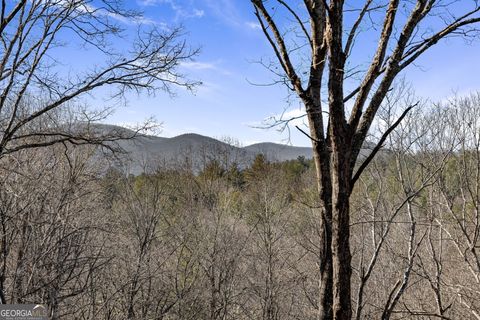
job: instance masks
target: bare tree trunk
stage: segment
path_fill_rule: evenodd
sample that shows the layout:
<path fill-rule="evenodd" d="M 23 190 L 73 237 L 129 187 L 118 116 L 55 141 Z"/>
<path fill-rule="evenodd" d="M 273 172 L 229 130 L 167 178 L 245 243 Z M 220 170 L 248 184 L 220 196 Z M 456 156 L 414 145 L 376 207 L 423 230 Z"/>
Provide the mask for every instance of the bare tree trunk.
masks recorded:
<path fill-rule="evenodd" d="M 317 179 L 322 210 L 321 232 L 320 273 L 319 296 L 319 308 L 318 319 L 351 319 L 351 290 L 350 286 L 351 270 L 351 257 L 349 241 L 350 235 L 349 208 L 350 186 L 350 161 L 345 155 L 345 150 L 340 150 L 331 157 L 333 170 L 330 177 L 328 154 L 320 155 L 314 142 L 314 153 L 317 172 Z"/>
<path fill-rule="evenodd" d="M 321 137 L 321 131 L 317 127 L 321 116 L 321 107 L 311 107 L 320 110 L 319 112 L 309 114 L 310 133 L 312 137 L 312 143 L 318 192 L 321 205 L 320 238 L 319 287 L 318 320 L 328 320 L 333 319 L 333 289 L 332 240 L 332 201 L 332 187 L 330 173 L 330 156 L 323 143 L 318 142 Z"/>
<path fill-rule="evenodd" d="M 349 202 L 350 193 L 349 178 L 348 171 L 350 173 L 349 160 L 342 154 L 343 150 L 339 150 L 333 157 L 332 164 L 333 169 L 332 184 L 332 200 L 333 210 L 332 230 L 333 238 L 332 236 L 333 275 L 334 279 L 333 286 L 334 290 L 333 295 L 333 307 L 334 319 L 351 319 L 351 275 L 352 271 L 351 266 L 350 239 Z"/>
<path fill-rule="evenodd" d="M 332 289 L 333 285 L 332 252 L 331 246 L 332 240 L 332 232 L 329 221 L 332 219 L 331 207 L 322 210 L 322 218 L 320 227 L 321 237 L 321 249 L 320 255 L 321 259 L 320 264 L 319 295 L 318 318 L 320 320 L 328 320 L 333 319 L 332 307 L 333 303 L 333 293 Z"/>

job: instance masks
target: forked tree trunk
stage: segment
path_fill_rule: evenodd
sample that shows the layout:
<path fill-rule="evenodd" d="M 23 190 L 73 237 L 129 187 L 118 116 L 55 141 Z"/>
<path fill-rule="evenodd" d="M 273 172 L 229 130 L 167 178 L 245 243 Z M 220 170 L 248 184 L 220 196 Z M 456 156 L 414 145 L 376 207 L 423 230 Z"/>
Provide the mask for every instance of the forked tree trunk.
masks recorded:
<path fill-rule="evenodd" d="M 317 320 L 329 320 L 333 319 L 333 275 L 332 252 L 332 190 L 330 171 L 330 153 L 325 147 L 325 143 L 320 143 L 323 131 L 321 117 L 321 109 L 319 97 L 315 97 L 312 99 L 305 99 L 304 101 L 309 110 L 317 110 L 317 112 L 309 112 L 308 117 L 314 160 L 316 171 L 316 179 L 319 196 L 321 210 L 320 231 L 319 274 L 318 313 Z M 311 102 L 317 100 L 315 104 Z"/>
<path fill-rule="evenodd" d="M 320 274 L 318 319 L 351 320 L 351 256 L 349 244 L 350 236 L 349 199 L 353 185 L 381 147 L 383 142 L 412 106 L 408 107 L 396 123 L 387 129 L 378 144 L 358 168 L 354 175 L 352 170 L 378 110 L 399 73 L 440 40 L 456 33 L 468 37 L 468 26 L 480 23 L 480 6 L 476 6 L 435 31 L 423 33 L 419 32 L 422 21 L 433 14 L 431 9 L 439 7 L 436 0 L 424 0 L 412 1 L 409 6 L 398 0 L 389 0 L 387 5 L 376 6 L 373 0 L 359 1 L 358 16 L 353 24 L 346 29 L 344 25 L 344 0 L 304 0 L 304 7 L 293 1 L 277 0 L 278 6 L 285 11 L 293 21 L 297 21 L 299 29 L 305 36 L 310 46 L 290 48 L 286 36 L 290 32 L 284 32 L 276 21 L 282 15 L 275 15 L 277 7 L 271 2 L 260 0 L 251 0 L 260 26 L 272 48 L 284 74 L 290 88 L 295 92 L 305 105 L 314 154 L 320 203 L 322 208 L 320 247 Z M 345 71 L 353 51 L 355 40 L 371 12 L 385 12 L 377 47 L 368 67 L 357 87 L 346 96 L 343 85 L 346 79 L 351 78 Z M 311 56 L 309 73 L 296 67 L 292 56 L 309 47 Z M 321 96 L 327 82 L 328 88 L 328 116 L 324 120 Z M 353 101 L 353 107 L 347 120 L 345 106 L 345 101 Z M 397 13 L 408 11 L 407 18 L 396 22 Z M 323 81 L 323 75 L 328 75 L 328 82 Z M 327 131 L 322 127 L 327 119 Z M 305 14 L 309 17 L 307 24 L 304 18 Z M 273 72 L 279 74 L 276 66 Z M 449 12 L 448 4 L 444 9 Z"/>
<path fill-rule="evenodd" d="M 318 319 L 326 320 L 335 319 L 351 319 L 351 256 L 349 242 L 350 236 L 349 205 L 351 173 L 348 151 L 344 149 L 348 144 L 344 143 L 333 153 L 321 151 L 314 142 L 314 157 L 317 173 L 317 180 L 322 210 L 322 215 L 320 227 L 321 236 L 319 300 Z"/>

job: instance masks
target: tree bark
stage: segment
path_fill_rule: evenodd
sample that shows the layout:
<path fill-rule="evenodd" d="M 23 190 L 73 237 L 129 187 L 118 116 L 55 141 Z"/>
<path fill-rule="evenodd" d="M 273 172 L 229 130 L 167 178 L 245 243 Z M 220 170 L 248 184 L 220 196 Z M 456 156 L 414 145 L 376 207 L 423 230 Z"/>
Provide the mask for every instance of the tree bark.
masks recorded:
<path fill-rule="evenodd" d="M 332 227 L 333 239 L 332 237 L 333 273 L 334 281 L 333 286 L 334 290 L 333 301 L 333 307 L 334 319 L 343 320 L 351 319 L 351 275 L 352 271 L 351 267 L 350 238 L 349 203 L 350 188 L 349 184 L 349 180 L 345 172 L 349 171 L 348 159 L 339 159 L 335 156 L 332 165 L 336 169 L 333 174 L 332 181 L 332 188 L 333 216 Z"/>
<path fill-rule="evenodd" d="M 328 160 L 321 160 L 321 153 L 315 150 L 314 155 L 317 172 L 317 179 L 319 187 L 319 195 L 321 200 L 322 208 L 320 226 L 320 232 L 321 236 L 320 243 L 320 262 L 319 297 L 318 320 L 328 320 L 333 319 L 333 276 L 332 253 L 332 211 L 331 200 L 332 192 L 330 176 L 328 172 Z M 319 149 L 314 144 L 314 150 Z"/>
<path fill-rule="evenodd" d="M 332 207 L 331 203 L 332 195 L 332 189 L 330 173 L 330 155 L 324 141 L 323 132 L 322 114 L 319 97 L 307 98 L 303 100 L 309 111 L 307 114 L 308 118 L 315 166 L 316 170 L 316 179 L 321 208 L 320 234 L 319 271 L 318 320 L 329 320 L 333 319 L 333 286 L 332 251 Z"/>

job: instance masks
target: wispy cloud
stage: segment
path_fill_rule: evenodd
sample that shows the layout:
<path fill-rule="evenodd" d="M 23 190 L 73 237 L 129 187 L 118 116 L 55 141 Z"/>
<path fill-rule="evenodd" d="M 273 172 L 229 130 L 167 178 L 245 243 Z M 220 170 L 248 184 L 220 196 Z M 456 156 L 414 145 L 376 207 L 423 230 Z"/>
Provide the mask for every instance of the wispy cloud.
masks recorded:
<path fill-rule="evenodd" d="M 155 25 L 166 29 L 168 28 L 166 23 L 158 21 L 156 21 L 150 18 L 144 16 L 128 17 L 128 18 L 124 16 L 114 13 L 108 13 L 108 16 L 113 19 L 126 25 Z"/>
<path fill-rule="evenodd" d="M 289 124 L 293 126 L 308 126 L 308 124 L 306 120 L 306 113 L 304 109 L 302 108 L 295 108 L 295 109 L 287 111 L 281 114 L 277 115 L 276 116 L 277 119 L 285 121 L 289 121 Z"/>
<path fill-rule="evenodd" d="M 190 70 L 213 70 L 217 68 L 215 64 L 216 63 L 206 62 L 188 61 L 189 62 L 184 62 L 180 65 L 183 67 Z"/>
<path fill-rule="evenodd" d="M 157 0 L 141 0 L 137 1 L 138 4 L 142 6 L 152 6 L 156 5 L 161 1 Z"/>
<path fill-rule="evenodd" d="M 175 13 L 175 20 L 193 18 L 199 18 L 203 17 L 205 13 L 204 10 L 194 7 L 192 0 L 187 4 L 181 4 L 176 0 L 138 0 L 137 3 L 142 6 L 146 7 L 150 6 L 163 5 L 168 5 Z"/>
<path fill-rule="evenodd" d="M 202 0 L 208 10 L 207 12 L 212 15 L 219 20 L 224 24 L 230 27 L 236 28 L 249 31 L 256 31 L 261 30 L 260 24 L 254 20 L 251 20 L 253 16 L 246 17 L 245 15 L 246 13 L 239 10 L 239 6 L 237 0 Z"/>
<path fill-rule="evenodd" d="M 190 61 L 186 61 L 181 64 L 181 67 L 189 71 L 214 71 L 223 75 L 230 75 L 233 74 L 229 71 L 225 69 L 220 66 L 221 62 L 220 61 L 208 62 Z"/>
<path fill-rule="evenodd" d="M 208 8 L 210 13 L 227 25 L 237 27 L 244 27 L 244 21 L 239 13 L 238 6 L 234 0 L 203 0 Z"/>
<path fill-rule="evenodd" d="M 278 114 L 274 114 L 265 118 L 261 121 L 254 121 L 248 122 L 243 124 L 250 127 L 263 129 L 268 128 L 276 128 L 280 131 L 284 131 L 287 127 L 294 127 L 296 126 L 301 127 L 308 128 L 308 124 L 306 118 L 306 113 L 304 108 L 296 108 L 291 110 L 286 110 L 283 112 Z"/>
<path fill-rule="evenodd" d="M 306 111 L 302 108 L 296 108 L 291 110 L 285 111 L 281 113 L 273 115 L 264 119 L 263 122 L 264 125 L 278 124 L 280 129 L 284 125 L 304 127 L 308 127 L 308 124 L 306 120 Z"/>
<path fill-rule="evenodd" d="M 261 25 L 259 23 L 251 21 L 247 21 L 249 22 L 245 22 L 245 25 L 249 28 L 253 30 L 261 30 Z"/>
<path fill-rule="evenodd" d="M 87 3 L 80 3 L 76 8 L 77 13 L 81 15 L 85 14 L 89 14 L 101 17 L 105 17 L 109 18 L 126 25 L 157 25 L 163 28 L 167 25 L 165 23 L 156 21 L 150 18 L 144 16 L 140 14 L 127 16 L 119 13 L 113 10 L 111 10 L 105 7 L 97 7 Z M 55 5 L 62 6 L 70 6 L 70 4 L 62 0 Z"/>

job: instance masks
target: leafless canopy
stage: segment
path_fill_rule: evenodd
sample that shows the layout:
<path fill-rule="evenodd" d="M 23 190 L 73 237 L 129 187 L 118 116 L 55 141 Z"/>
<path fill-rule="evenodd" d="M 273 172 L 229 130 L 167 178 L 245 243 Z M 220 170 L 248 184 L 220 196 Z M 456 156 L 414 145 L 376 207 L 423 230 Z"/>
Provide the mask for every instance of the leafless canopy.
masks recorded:
<path fill-rule="evenodd" d="M 58 0 L 4 1 L 0 5 L 0 155 L 26 148 L 48 145 L 61 141 L 68 141 L 78 143 L 95 142 L 89 137 L 78 139 L 67 129 L 64 122 L 56 126 L 52 126 L 52 118 L 59 119 L 53 114 L 56 109 L 72 109 L 85 94 L 94 94 L 96 89 L 108 87 L 112 97 L 121 98 L 128 90 L 153 92 L 163 90 L 170 93 L 173 86 L 193 87 L 197 83 L 185 79 L 177 70 L 180 63 L 191 58 L 196 52 L 188 47 L 182 39 L 182 30 L 159 25 L 142 17 L 139 13 L 123 9 L 121 1 Z M 80 118 L 84 121 L 96 120 L 105 116 L 105 112 L 88 113 L 81 107 Z M 84 51 L 95 63 L 82 62 L 78 70 L 74 68 Z M 71 58 L 67 56 L 75 50 L 79 51 Z"/>

